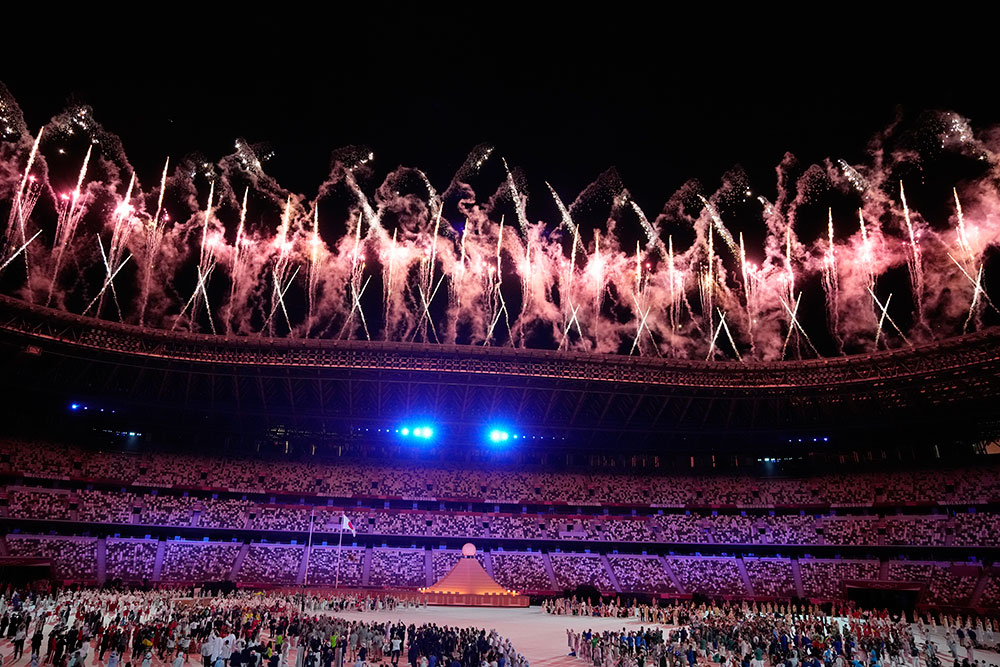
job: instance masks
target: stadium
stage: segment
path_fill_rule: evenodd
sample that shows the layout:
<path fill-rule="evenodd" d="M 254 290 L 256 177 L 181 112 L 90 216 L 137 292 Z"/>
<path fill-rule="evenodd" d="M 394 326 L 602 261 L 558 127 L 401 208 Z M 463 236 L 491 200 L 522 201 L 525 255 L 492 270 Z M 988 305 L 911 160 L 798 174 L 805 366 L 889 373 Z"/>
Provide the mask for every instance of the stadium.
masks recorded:
<path fill-rule="evenodd" d="M 228 581 L 247 589 L 423 595 L 461 560 L 460 546 L 473 541 L 482 570 L 507 591 L 539 601 L 593 590 L 606 600 L 715 600 L 859 605 L 919 613 L 992 614 L 1000 601 L 996 524 L 1000 474 L 989 458 L 996 426 L 989 407 L 997 400 L 1000 349 L 994 329 L 910 350 L 826 360 L 752 365 L 643 360 L 542 351 L 333 341 L 239 340 L 155 331 L 78 316 L 2 298 L 2 359 L 20 394 L 8 394 L 8 425 L 30 416 L 31 429 L 16 429 L 4 443 L 4 562 L 7 575 L 89 585 L 210 588 Z M 460 591 L 450 591 L 443 603 L 457 605 Z M 36 423 L 53 425 L 40 439 Z M 353 528 L 344 540 L 343 516 Z"/>
<path fill-rule="evenodd" d="M 802 168 L 783 158 L 773 193 L 734 168 L 716 190 L 687 182 L 649 217 L 616 172 L 605 171 L 569 204 L 545 181 L 557 223 L 529 221 L 528 177 L 486 145 L 477 146 L 440 193 L 422 170 L 400 166 L 379 181 L 367 148 L 339 149 L 315 195 L 298 195 L 264 171 L 264 149 L 237 138 L 234 152 L 214 162 L 197 154 L 143 176 L 88 106 L 74 104 L 33 132 L 8 89 L 0 86 L 0 202 L 7 217 L 0 255 L 0 479 L 0 653 L 6 664 L 182 666 L 198 659 L 207 667 L 344 667 L 405 662 L 414 667 L 547 667 L 594 666 L 853 667 L 996 664 L 1000 634 L 1000 312 L 992 300 L 1000 239 L 1000 137 L 948 111 L 877 136 L 862 162 L 833 159 Z M 931 160 L 942 152 L 957 183 L 942 190 Z"/>

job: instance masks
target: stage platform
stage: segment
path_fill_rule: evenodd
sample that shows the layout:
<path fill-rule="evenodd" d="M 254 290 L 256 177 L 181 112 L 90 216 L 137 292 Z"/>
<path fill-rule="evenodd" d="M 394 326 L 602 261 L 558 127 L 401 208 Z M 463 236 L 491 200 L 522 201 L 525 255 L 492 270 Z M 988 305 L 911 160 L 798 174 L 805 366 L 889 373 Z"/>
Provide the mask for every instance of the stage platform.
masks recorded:
<path fill-rule="evenodd" d="M 428 605 L 439 606 L 497 607 L 528 607 L 530 603 L 529 595 L 488 595 L 428 592 L 421 595 Z"/>

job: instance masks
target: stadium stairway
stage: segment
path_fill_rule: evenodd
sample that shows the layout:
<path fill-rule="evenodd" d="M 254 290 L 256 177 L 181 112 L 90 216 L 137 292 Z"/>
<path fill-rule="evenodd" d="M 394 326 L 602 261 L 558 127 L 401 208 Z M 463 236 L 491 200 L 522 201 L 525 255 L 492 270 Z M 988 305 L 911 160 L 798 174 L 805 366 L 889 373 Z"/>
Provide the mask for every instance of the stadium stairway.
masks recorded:
<path fill-rule="evenodd" d="M 166 548 L 166 542 L 163 540 L 159 540 L 157 544 L 157 548 L 152 578 L 153 582 L 160 582 L 163 564 Z M 133 520 L 135 519 L 136 515 L 134 515 Z"/>
<path fill-rule="evenodd" d="M 106 558 L 106 538 L 100 538 L 97 540 L 95 552 L 97 577 L 97 582 L 99 585 L 103 585 L 107 579 Z"/>
<path fill-rule="evenodd" d="M 484 567 L 487 573 L 492 578 L 496 580 L 493 569 L 493 565 L 490 551 L 485 552 L 481 552 L 483 557 Z"/>
<path fill-rule="evenodd" d="M 433 552 L 430 550 L 424 550 L 424 557 L 425 579 L 425 586 L 429 587 L 436 583 L 434 575 L 433 564 Z"/>
<path fill-rule="evenodd" d="M 244 543 L 241 547 L 239 552 L 235 560 L 231 572 L 230 570 L 229 579 L 231 581 L 238 581 L 237 577 L 240 569 L 249 551 L 249 543 Z"/>
<path fill-rule="evenodd" d="M 659 558 L 663 568 L 674 585 L 679 594 L 683 595 L 687 593 L 686 589 L 681 583 L 674 572 L 666 558 L 660 555 Z"/>
<path fill-rule="evenodd" d="M 616 592 L 620 593 L 622 589 L 608 559 L 607 554 L 602 553 L 600 558 L 604 568 Z"/>
<path fill-rule="evenodd" d="M 797 558 L 791 558 L 791 568 L 796 591 L 796 595 L 800 598 L 805 598 L 804 590 L 801 578 L 801 574 L 799 566 L 799 562 Z"/>
<path fill-rule="evenodd" d="M 371 567 L 373 548 L 369 546 L 365 548 L 361 586 L 368 586 L 370 581 Z"/>
<path fill-rule="evenodd" d="M 311 546 L 308 545 L 303 548 L 303 556 L 301 559 L 295 581 L 296 585 L 304 585 L 308 566 L 311 555 Z"/>
<path fill-rule="evenodd" d="M 982 596 L 985 589 L 989 583 L 991 576 L 989 568 L 983 567 L 970 599 L 970 606 L 974 607 L 978 607 Z"/>
<path fill-rule="evenodd" d="M 559 589 L 550 558 L 547 552 L 542 552 L 541 555 L 551 586 L 551 590 L 556 591 Z"/>
<path fill-rule="evenodd" d="M 748 595 L 751 597 L 755 597 L 755 592 L 752 584 L 746 569 L 745 564 L 742 558 L 736 558 L 735 561 L 742 580 Z"/>

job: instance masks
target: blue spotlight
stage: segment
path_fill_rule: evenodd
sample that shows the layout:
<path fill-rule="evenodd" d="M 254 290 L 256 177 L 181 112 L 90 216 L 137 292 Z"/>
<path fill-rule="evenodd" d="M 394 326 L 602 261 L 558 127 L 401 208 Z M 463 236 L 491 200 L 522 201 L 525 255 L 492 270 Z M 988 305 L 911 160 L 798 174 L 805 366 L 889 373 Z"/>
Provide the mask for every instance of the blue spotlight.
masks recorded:
<path fill-rule="evenodd" d="M 432 427 L 425 425 L 420 425 L 418 426 L 403 426 L 397 429 L 396 432 L 405 437 L 411 437 L 424 440 L 430 440 L 434 434 L 434 430 Z"/>
<path fill-rule="evenodd" d="M 489 433 L 489 438 L 492 442 L 497 443 L 506 442 L 510 436 L 508 432 L 504 430 L 498 429 L 492 429 Z"/>
<path fill-rule="evenodd" d="M 80 408 L 79 404 L 75 403 L 73 403 L 70 405 L 70 409 L 73 410 L 78 410 L 79 406 Z"/>

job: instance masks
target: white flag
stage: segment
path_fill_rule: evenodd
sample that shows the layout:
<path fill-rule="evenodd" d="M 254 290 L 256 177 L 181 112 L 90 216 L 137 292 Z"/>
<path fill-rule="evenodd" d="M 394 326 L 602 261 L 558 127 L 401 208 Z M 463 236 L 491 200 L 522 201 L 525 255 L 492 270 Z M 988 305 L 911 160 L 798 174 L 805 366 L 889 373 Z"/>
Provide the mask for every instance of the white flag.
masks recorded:
<path fill-rule="evenodd" d="M 349 530 L 355 538 L 356 536 L 356 532 L 355 528 L 350 520 L 346 515 L 342 515 L 340 525 L 341 531 Z"/>

